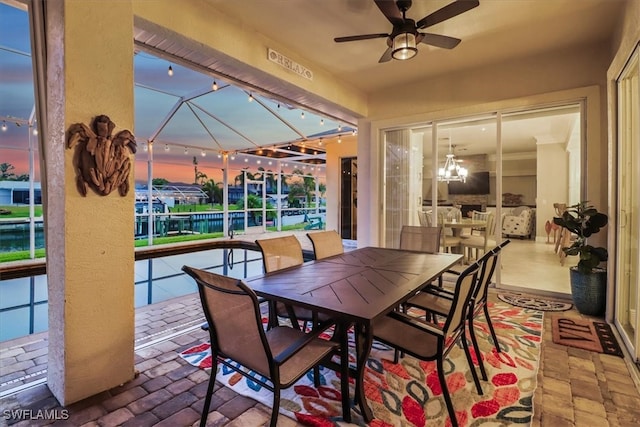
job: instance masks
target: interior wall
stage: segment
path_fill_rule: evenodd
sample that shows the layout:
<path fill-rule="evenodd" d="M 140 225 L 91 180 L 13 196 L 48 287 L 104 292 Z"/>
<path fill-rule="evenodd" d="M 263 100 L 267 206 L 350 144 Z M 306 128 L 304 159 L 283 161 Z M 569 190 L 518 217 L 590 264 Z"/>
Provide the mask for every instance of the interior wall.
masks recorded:
<path fill-rule="evenodd" d="M 568 205 L 569 185 L 568 162 L 568 153 L 565 151 L 563 142 L 553 144 L 538 144 L 538 158 L 542 160 L 538 164 L 538 173 L 537 190 L 538 194 L 536 216 L 536 238 L 540 241 L 546 241 L 546 232 L 544 228 L 546 220 L 551 221 L 556 214 L 554 203 L 563 203 Z"/>
<path fill-rule="evenodd" d="M 610 55 L 608 45 L 602 43 L 591 46 L 542 54 L 472 70 L 467 70 L 433 79 L 423 80 L 412 85 L 382 90 L 371 95 L 369 109 L 371 116 L 371 141 L 368 148 L 379 152 L 381 130 L 388 127 L 403 126 L 435 120 L 477 114 L 506 109 L 511 109 L 555 103 L 573 102 L 583 99 L 587 100 L 586 119 L 586 152 L 588 172 L 584 172 L 586 183 L 586 197 L 598 206 L 604 206 L 608 189 L 601 179 L 607 170 L 605 134 L 606 111 L 601 104 L 607 67 Z M 381 179 L 379 154 L 372 153 L 369 157 L 374 161 L 368 181 L 375 182 Z M 380 224 L 379 212 L 371 208 L 368 223 L 359 222 L 364 228 Z M 381 193 L 372 194 L 371 207 L 379 207 L 382 202 Z"/>

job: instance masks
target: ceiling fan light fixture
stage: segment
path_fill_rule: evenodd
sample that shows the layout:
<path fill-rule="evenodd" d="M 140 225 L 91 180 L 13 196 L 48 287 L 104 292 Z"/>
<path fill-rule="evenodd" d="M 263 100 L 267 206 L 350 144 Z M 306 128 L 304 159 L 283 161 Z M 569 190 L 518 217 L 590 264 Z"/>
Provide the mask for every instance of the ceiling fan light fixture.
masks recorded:
<path fill-rule="evenodd" d="M 407 60 L 413 58 L 417 54 L 416 39 L 415 34 L 406 32 L 397 35 L 393 38 L 392 51 L 392 58 L 399 60 Z"/>

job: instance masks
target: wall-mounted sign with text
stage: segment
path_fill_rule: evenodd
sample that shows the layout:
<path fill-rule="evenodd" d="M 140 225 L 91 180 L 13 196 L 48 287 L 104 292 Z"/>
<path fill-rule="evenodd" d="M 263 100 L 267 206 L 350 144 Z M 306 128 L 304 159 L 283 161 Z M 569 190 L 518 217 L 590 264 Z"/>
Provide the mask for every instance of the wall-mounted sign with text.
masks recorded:
<path fill-rule="evenodd" d="M 268 59 L 273 62 L 299 75 L 300 76 L 313 81 L 313 72 L 307 68 L 290 59 L 276 51 L 272 49 L 268 48 Z"/>

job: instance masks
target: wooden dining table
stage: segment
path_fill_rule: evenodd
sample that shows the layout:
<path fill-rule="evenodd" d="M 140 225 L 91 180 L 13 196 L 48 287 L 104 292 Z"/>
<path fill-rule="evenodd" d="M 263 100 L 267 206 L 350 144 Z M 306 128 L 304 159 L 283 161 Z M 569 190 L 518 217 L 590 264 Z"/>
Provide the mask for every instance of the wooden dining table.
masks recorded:
<path fill-rule="evenodd" d="M 348 330 L 353 325 L 355 333 L 356 367 L 352 373 L 355 377 L 355 403 L 360 407 L 363 418 L 368 424 L 374 417 L 366 400 L 364 390 L 364 376 L 366 363 L 373 343 L 373 322 L 393 310 L 429 283 L 435 280 L 445 271 L 461 260 L 462 256 L 458 254 L 432 254 L 387 248 L 365 247 L 326 259 L 313 261 L 294 267 L 247 279 L 246 283 L 259 296 L 269 300 L 303 307 L 329 315 L 336 323 L 336 333 L 341 342 L 346 343 Z M 344 421 L 351 422 L 350 397 L 343 395 L 342 405 Z"/>

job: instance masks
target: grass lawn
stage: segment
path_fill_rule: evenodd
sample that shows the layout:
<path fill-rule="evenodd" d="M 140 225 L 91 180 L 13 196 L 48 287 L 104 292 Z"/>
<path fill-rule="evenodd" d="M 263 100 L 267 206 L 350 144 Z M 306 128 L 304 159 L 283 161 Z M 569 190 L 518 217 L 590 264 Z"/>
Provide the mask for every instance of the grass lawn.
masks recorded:
<path fill-rule="evenodd" d="M 4 212 L 7 211 L 11 213 L 5 214 L 0 215 L 0 218 L 29 218 L 29 206 L 0 206 L 0 212 Z M 42 216 L 42 205 L 34 205 L 34 216 L 38 217 Z"/>

